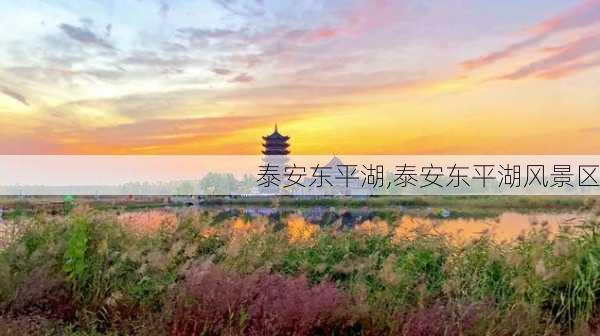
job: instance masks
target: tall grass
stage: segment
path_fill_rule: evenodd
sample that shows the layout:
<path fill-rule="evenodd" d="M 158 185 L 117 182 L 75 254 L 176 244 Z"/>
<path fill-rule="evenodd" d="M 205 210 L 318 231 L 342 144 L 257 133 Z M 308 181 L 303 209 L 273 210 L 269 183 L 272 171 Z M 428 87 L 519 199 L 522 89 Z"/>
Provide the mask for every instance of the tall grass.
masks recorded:
<path fill-rule="evenodd" d="M 486 235 L 465 244 L 456 244 L 448 237 L 423 230 L 401 235 L 396 223 L 374 218 L 351 229 L 342 229 L 340 225 L 319 227 L 296 215 L 287 216 L 274 223 L 262 218 L 217 219 L 210 212 L 188 211 L 176 215 L 157 211 L 147 214 L 122 216 L 114 212 L 75 208 L 65 217 L 40 216 L 15 219 L 20 229 L 6 244 L 0 255 L 0 330 L 27 330 L 28 334 L 85 335 L 108 334 L 171 335 L 314 335 L 488 335 L 593 334 L 599 322 L 600 260 L 600 239 L 595 221 L 560 233 L 552 239 L 544 227 L 536 227 L 518 240 L 502 244 Z M 152 221 L 141 230 L 132 221 Z"/>

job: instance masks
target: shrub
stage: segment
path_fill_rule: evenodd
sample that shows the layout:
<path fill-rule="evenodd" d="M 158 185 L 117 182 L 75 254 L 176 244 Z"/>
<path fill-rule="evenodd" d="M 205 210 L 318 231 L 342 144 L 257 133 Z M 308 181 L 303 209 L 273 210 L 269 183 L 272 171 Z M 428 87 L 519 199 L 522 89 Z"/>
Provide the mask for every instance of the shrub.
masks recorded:
<path fill-rule="evenodd" d="M 28 335 L 29 336 L 43 336 L 60 334 L 60 325 L 54 321 L 37 316 L 11 317 L 0 315 L 0 336 Z"/>
<path fill-rule="evenodd" d="M 18 285 L 15 293 L 12 299 L 8 301 L 4 309 L 9 315 L 18 316 L 38 316 L 50 319 L 55 319 L 68 321 L 75 317 L 76 306 L 69 286 L 65 279 L 59 278 L 52 270 L 45 268 L 38 268 L 29 273 L 25 278 L 23 282 Z"/>
<path fill-rule="evenodd" d="M 444 305 L 440 303 L 436 303 L 430 306 L 414 309 L 406 314 L 399 317 L 400 321 L 400 327 L 402 335 L 419 336 L 455 336 L 464 335 L 466 331 L 472 329 L 479 319 L 479 311 L 483 308 L 477 305 L 461 306 Z"/>
<path fill-rule="evenodd" d="M 333 332 L 340 324 L 342 320 L 338 313 L 340 308 L 349 299 L 331 284 L 325 283 L 310 287 L 305 279 L 301 277 L 289 279 L 278 275 L 260 273 L 244 276 L 228 273 L 209 263 L 192 266 L 186 275 L 184 286 L 174 299 L 171 306 L 173 314 L 170 331 L 172 335 L 187 335 L 204 334 L 208 335 L 231 334 L 258 335 L 312 335 L 316 333 L 328 334 Z"/>

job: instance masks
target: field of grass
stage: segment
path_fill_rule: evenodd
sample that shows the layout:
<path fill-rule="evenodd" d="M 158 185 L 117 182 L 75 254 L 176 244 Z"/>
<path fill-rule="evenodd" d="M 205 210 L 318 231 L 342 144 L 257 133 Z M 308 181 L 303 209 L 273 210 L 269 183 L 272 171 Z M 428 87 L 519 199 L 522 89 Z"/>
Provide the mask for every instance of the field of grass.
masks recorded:
<path fill-rule="evenodd" d="M 65 215 L 15 215 L 8 221 L 0 242 L 0 335 L 564 335 L 592 335 L 600 330 L 600 241 L 599 224 L 592 220 L 580 227 L 572 227 L 551 239 L 543 226 L 538 226 L 527 235 L 509 244 L 499 244 L 486 235 L 467 244 L 456 244 L 448 237 L 419 230 L 407 231 L 396 223 L 375 219 L 361 223 L 351 229 L 342 229 L 337 225 L 321 227 L 293 214 L 274 220 L 245 217 L 222 219 L 207 211 L 191 209 L 175 213 L 158 210 L 128 213 L 77 207 Z"/>

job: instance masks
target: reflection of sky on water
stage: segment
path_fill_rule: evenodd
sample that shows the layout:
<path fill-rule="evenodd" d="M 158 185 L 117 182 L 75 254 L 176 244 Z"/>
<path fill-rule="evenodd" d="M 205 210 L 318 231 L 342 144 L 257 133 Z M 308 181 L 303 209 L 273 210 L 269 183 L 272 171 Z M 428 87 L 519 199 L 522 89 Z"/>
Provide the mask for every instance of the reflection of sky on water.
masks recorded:
<path fill-rule="evenodd" d="M 406 228 L 408 234 L 416 228 L 425 228 L 432 232 L 437 232 L 449 235 L 459 241 L 467 241 L 485 234 L 489 234 L 497 241 L 505 241 L 512 240 L 534 229 L 547 229 L 551 236 L 556 234 L 561 226 L 577 225 L 582 223 L 585 216 L 580 214 L 565 213 L 547 214 L 525 214 L 514 212 L 505 212 L 497 217 L 491 218 L 466 218 L 438 219 L 404 216 L 400 221 L 400 225 Z"/>
<path fill-rule="evenodd" d="M 386 211 L 395 212 L 397 218 L 394 225 L 399 225 L 405 230 L 407 235 L 413 234 L 417 231 L 421 232 L 440 233 L 451 236 L 458 241 L 467 241 L 485 234 L 489 234 L 497 241 L 511 240 L 533 229 L 547 229 L 551 235 L 556 234 L 561 226 L 577 225 L 582 223 L 586 216 L 585 214 L 567 213 L 531 213 L 505 212 L 496 217 L 478 218 L 437 218 L 429 216 L 432 212 L 431 208 L 418 209 L 419 215 L 414 211 L 407 214 L 400 209 L 390 210 L 372 210 L 366 207 L 357 209 L 318 206 L 303 209 L 265 207 L 248 207 L 238 209 L 241 213 L 253 217 L 257 216 L 276 217 L 283 214 L 294 213 L 299 213 L 311 222 L 323 225 L 329 225 L 339 221 L 343 228 L 350 228 L 363 221 L 377 217 Z"/>

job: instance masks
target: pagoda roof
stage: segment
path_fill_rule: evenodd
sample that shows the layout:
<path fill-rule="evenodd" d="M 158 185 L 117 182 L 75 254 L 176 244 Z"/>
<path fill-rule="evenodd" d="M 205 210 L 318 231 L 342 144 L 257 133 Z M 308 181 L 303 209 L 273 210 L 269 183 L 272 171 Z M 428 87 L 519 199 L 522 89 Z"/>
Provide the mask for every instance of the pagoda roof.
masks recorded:
<path fill-rule="evenodd" d="M 279 142 L 275 143 L 271 141 L 266 141 L 268 142 L 262 143 L 263 147 L 268 147 L 266 146 L 273 148 L 285 147 L 289 147 L 290 145 L 286 142 Z"/>
<path fill-rule="evenodd" d="M 275 125 L 274 132 L 271 134 L 267 136 L 263 136 L 263 139 L 266 140 L 281 140 L 286 141 L 290 139 L 290 137 L 289 136 L 285 136 L 279 133 L 277 127 L 277 125 Z"/>
<path fill-rule="evenodd" d="M 276 150 L 268 149 L 270 150 L 263 150 L 262 153 L 266 155 L 279 156 L 284 156 L 289 154 L 290 152 L 290 151 L 286 149 L 282 149 Z"/>
<path fill-rule="evenodd" d="M 267 136 L 263 136 L 263 139 L 266 140 L 282 140 L 286 141 L 290 139 L 290 137 L 288 136 L 284 136 L 278 133 L 272 133 L 272 134 Z"/>

